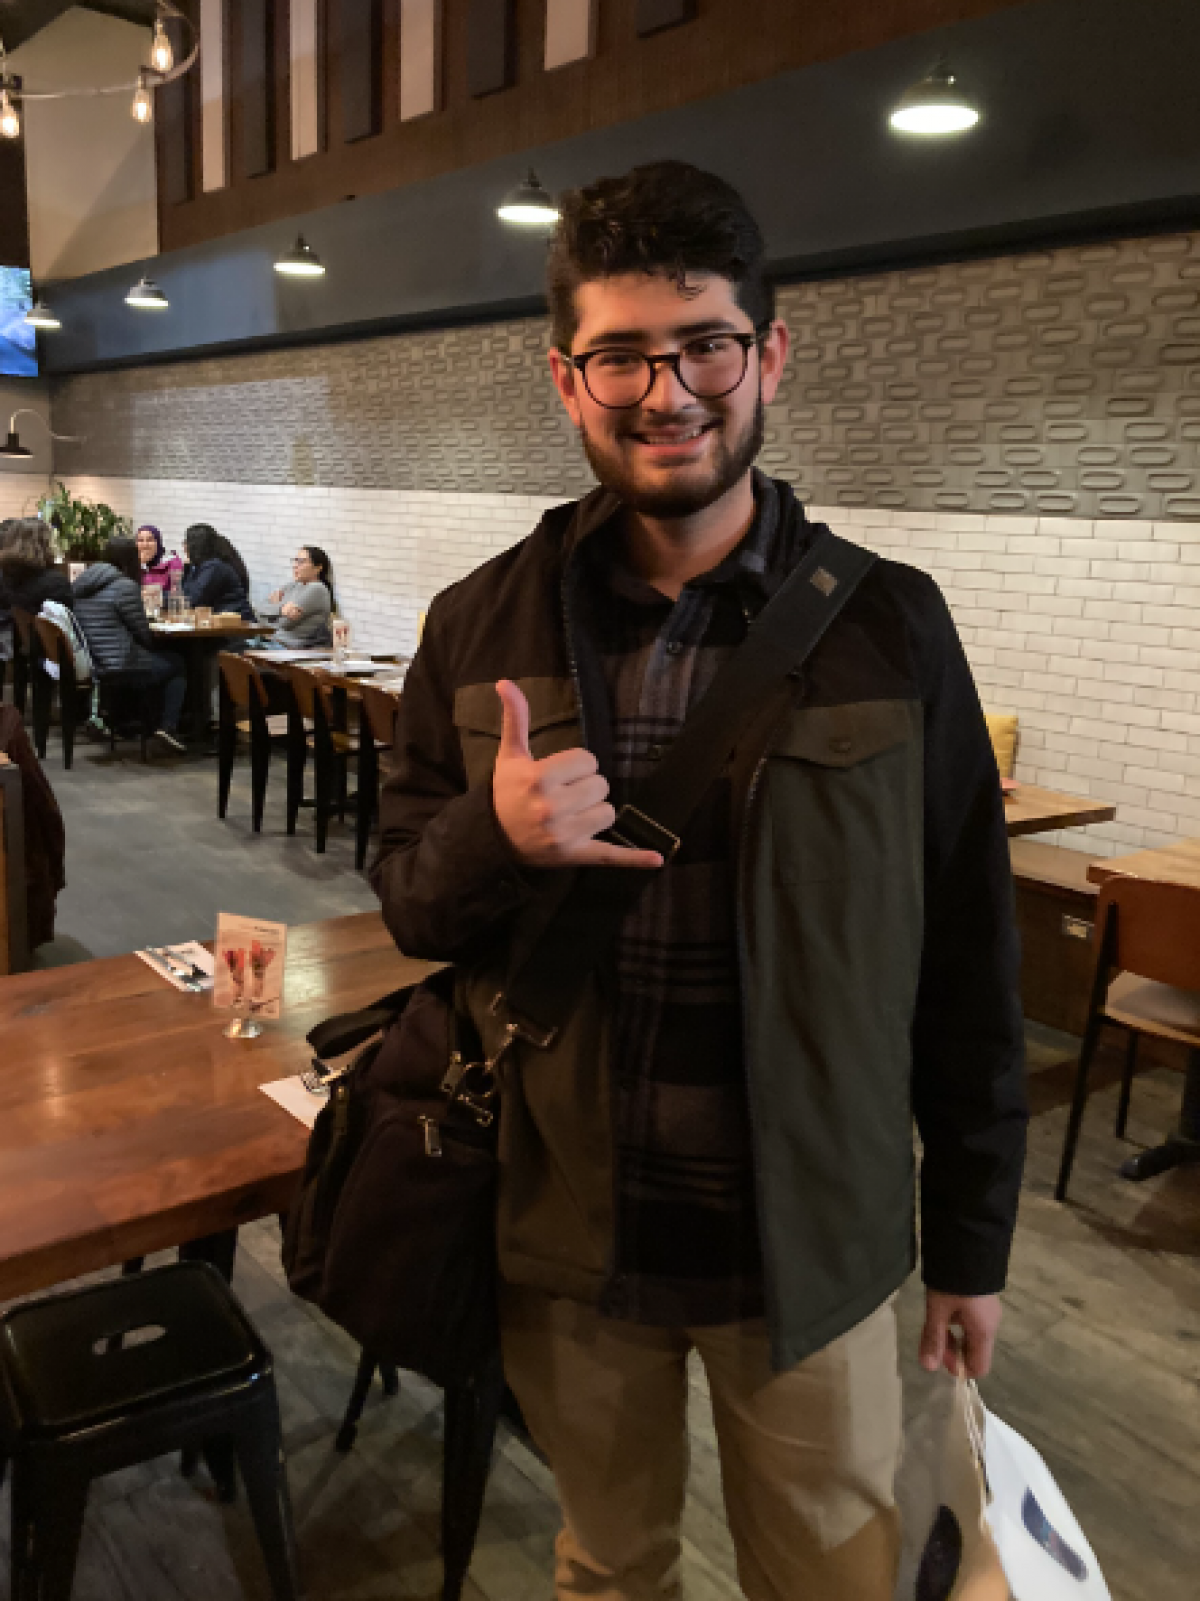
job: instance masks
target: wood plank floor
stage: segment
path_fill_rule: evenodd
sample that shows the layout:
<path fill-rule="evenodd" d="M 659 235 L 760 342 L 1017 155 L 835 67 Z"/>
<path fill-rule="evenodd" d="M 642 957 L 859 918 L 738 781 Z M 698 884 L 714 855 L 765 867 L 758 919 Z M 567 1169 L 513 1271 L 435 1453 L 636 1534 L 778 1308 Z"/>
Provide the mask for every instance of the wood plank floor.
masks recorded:
<path fill-rule="evenodd" d="M 1031 1033 L 1030 1064 L 1036 1117 L 1002 1345 L 984 1398 L 1045 1454 L 1096 1548 L 1116 1601 L 1195 1601 L 1200 1560 L 1200 1171 L 1182 1172 L 1136 1187 L 1115 1176 L 1121 1148 L 1111 1135 L 1116 1095 L 1116 1058 L 1107 1058 L 1088 1114 L 1071 1205 L 1059 1208 L 1050 1197 L 1071 1081 L 1070 1041 Z M 345 1457 L 333 1451 L 333 1435 L 351 1383 L 357 1353 L 350 1342 L 282 1287 L 276 1228 L 263 1223 L 243 1231 L 235 1285 L 275 1353 L 308 1596 L 314 1601 L 386 1601 L 437 1596 L 440 1571 L 436 1548 L 440 1482 L 439 1392 L 406 1375 L 397 1399 L 373 1395 L 354 1451 Z M 74 1601 L 264 1601 L 268 1594 L 244 1503 L 228 1508 L 213 1501 L 202 1475 L 190 1484 L 165 1459 L 102 1481 L 92 1494 Z M 503 1434 L 468 1590 L 469 1601 L 532 1601 L 549 1596 L 556 1505 L 549 1471 L 519 1440 Z M 692 1601 L 731 1601 L 739 1595 L 721 1504 L 719 1473 L 702 1375 L 693 1381 L 693 1470 L 685 1524 L 687 1592 Z M 1170 1126 L 1177 1109 L 1181 1075 L 1159 1068 L 1138 1081 L 1129 1128 L 1133 1143 L 1152 1143 Z M 918 1399 L 923 1380 L 911 1361 L 922 1309 L 919 1288 L 911 1284 L 900 1299 L 909 1400 Z M 7 1568 L 7 1494 L 0 1504 L 0 1559 Z M 8 1595 L 6 1571 L 0 1573 L 0 1598 Z"/>

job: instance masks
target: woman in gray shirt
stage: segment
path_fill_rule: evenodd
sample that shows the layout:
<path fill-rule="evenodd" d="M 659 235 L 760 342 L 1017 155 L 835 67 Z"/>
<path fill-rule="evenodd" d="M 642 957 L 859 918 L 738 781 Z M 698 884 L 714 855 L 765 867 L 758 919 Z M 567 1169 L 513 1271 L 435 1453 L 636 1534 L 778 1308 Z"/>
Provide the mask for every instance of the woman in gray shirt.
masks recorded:
<path fill-rule="evenodd" d="M 330 575 L 331 567 L 328 555 L 318 546 L 302 546 L 293 560 L 293 579 L 291 583 L 272 593 L 259 609 L 260 615 L 268 620 L 279 618 L 279 624 L 268 644 L 270 648 L 289 649 L 323 647 L 331 644 L 330 617 L 336 608 Z"/>

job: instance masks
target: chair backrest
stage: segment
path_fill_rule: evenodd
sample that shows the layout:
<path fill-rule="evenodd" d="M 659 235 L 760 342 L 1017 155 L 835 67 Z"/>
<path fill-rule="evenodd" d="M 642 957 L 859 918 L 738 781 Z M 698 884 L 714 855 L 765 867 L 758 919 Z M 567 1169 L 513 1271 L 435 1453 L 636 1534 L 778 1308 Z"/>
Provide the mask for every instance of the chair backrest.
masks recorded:
<path fill-rule="evenodd" d="M 364 683 L 361 690 L 363 715 L 371 738 L 390 747 L 394 739 L 398 702 L 394 694 L 375 685 Z"/>
<path fill-rule="evenodd" d="M 21 608 L 14 606 L 11 611 L 15 636 L 25 654 L 35 656 L 39 653 L 35 625 L 36 620 L 33 614 Z"/>
<path fill-rule="evenodd" d="M 1123 972 L 1200 993 L 1200 886 L 1115 875 L 1103 884 L 1097 902 L 1096 929 L 1105 930 L 1110 906 L 1116 915 L 1116 930 L 1112 950 L 1113 964 Z"/>
<path fill-rule="evenodd" d="M 304 718 L 314 722 L 316 717 L 317 677 L 314 672 L 296 663 L 284 664 L 284 672 L 290 682 L 299 713 Z"/>
<path fill-rule="evenodd" d="M 76 679 L 74 645 L 57 623 L 48 618 L 39 616 L 34 619 L 34 625 L 41 648 L 46 658 L 59 666 L 60 682 L 70 686 Z"/>
<path fill-rule="evenodd" d="M 222 684 L 235 708 L 248 711 L 255 708 L 265 711 L 268 703 L 267 690 L 257 666 L 245 657 L 232 652 L 219 652 L 218 663 Z"/>

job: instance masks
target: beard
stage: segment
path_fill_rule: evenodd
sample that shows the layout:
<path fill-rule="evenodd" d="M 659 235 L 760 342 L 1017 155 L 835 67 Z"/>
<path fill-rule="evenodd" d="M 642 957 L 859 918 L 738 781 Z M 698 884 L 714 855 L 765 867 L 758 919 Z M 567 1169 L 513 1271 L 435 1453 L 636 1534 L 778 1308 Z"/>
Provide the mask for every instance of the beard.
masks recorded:
<path fill-rule="evenodd" d="M 600 485 L 619 496 L 627 508 L 642 515 L 668 521 L 690 517 L 714 504 L 741 480 L 762 450 L 765 432 L 765 409 L 760 392 L 753 413 L 740 434 L 730 439 L 723 426 L 717 433 L 712 459 L 701 468 L 679 469 L 675 483 L 645 484 L 627 463 L 619 449 L 600 443 L 582 424 L 579 429 L 583 451 Z"/>

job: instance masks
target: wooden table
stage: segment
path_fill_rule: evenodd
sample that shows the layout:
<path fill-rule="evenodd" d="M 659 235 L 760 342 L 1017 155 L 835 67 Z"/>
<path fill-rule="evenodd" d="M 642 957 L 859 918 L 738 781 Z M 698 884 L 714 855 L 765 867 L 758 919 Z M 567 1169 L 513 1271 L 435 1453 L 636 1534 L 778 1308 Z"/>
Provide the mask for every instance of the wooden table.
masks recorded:
<path fill-rule="evenodd" d="M 1182 1101 L 1179 1131 L 1160 1144 L 1128 1159 L 1121 1167 L 1122 1176 L 1139 1181 L 1180 1166 L 1200 1165 L 1200 1050 L 1191 1050 L 1189 1054 Z M 1098 859 L 1089 864 L 1088 878 L 1100 885 L 1116 876 L 1130 876 L 1186 885 L 1200 889 L 1200 838 L 1191 838 L 1157 849 L 1146 850 L 1119 857 Z"/>
<path fill-rule="evenodd" d="M 193 624 L 185 628 L 163 626 L 162 622 L 152 622 L 151 627 L 163 650 L 180 650 L 184 658 L 187 675 L 187 689 L 185 703 L 188 714 L 188 731 L 193 739 L 202 739 L 208 727 L 211 713 L 209 701 L 211 680 L 206 667 L 207 659 L 230 642 L 259 636 L 269 629 L 267 625 L 239 620 L 215 622 L 203 627 Z"/>
<path fill-rule="evenodd" d="M 1015 791 L 1005 794 L 1004 801 L 1008 836 L 1014 837 L 1108 821 L 1116 816 L 1116 805 L 1083 797 L 1073 796 L 1027 784 L 1020 784 Z"/>
<path fill-rule="evenodd" d="M 1115 875 L 1130 876 L 1183 884 L 1200 889 L 1200 838 L 1190 838 L 1162 848 L 1136 852 L 1126 856 L 1098 859 L 1091 862 L 1088 868 L 1088 878 L 1099 885 Z"/>
<path fill-rule="evenodd" d="M 275 1213 L 287 1206 L 304 1154 L 309 1131 L 257 1089 L 259 1084 L 305 1069 L 311 1056 L 303 1035 L 325 1016 L 357 1008 L 433 968 L 399 955 L 377 912 L 296 927 L 289 934 L 283 1016 L 254 1041 L 227 1040 L 222 1032 L 229 1015 L 213 1008 L 211 995 L 177 992 L 134 954 L 0 979 L 0 1032 L 5 1046 L 0 1067 L 0 1298 L 7 1298 Z"/>

